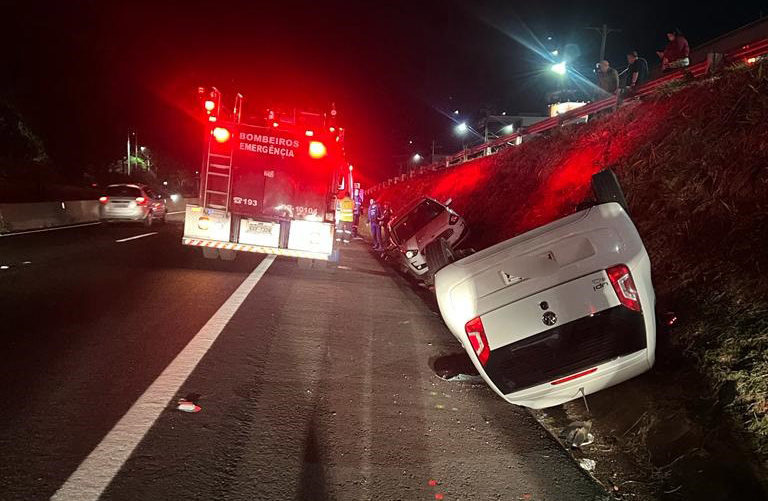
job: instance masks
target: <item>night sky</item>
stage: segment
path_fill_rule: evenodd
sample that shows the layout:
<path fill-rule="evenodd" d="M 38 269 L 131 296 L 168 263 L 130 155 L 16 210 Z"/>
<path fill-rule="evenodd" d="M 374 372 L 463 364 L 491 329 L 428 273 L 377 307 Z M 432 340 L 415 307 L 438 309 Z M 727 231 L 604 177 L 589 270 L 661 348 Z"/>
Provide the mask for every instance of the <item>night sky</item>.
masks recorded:
<path fill-rule="evenodd" d="M 550 63 L 530 48 L 540 47 L 536 39 L 559 48 L 570 42 L 582 53 L 577 63 L 588 68 L 598 59 L 599 35 L 583 28 L 606 23 L 623 31 L 609 35 L 608 58 L 620 68 L 627 50 L 638 49 L 656 64 L 654 50 L 663 48 L 665 31 L 679 25 L 693 46 L 753 20 L 768 12 L 768 2 L 686 3 L 666 1 L 607 2 L 496 1 L 328 2 L 257 1 L 175 2 L 111 2 L 106 1 L 0 2 L 3 15 L 0 97 L 14 105 L 44 141 L 53 161 L 74 173 L 84 164 L 100 165 L 122 157 L 128 128 L 138 131 L 140 143 L 195 170 L 199 162 L 200 125 L 193 116 L 197 86 L 216 85 L 229 103 L 237 89 L 246 96 L 246 109 L 256 113 L 270 105 L 325 108 L 334 100 L 347 133 L 348 158 L 364 175 L 377 180 L 396 171 L 397 156 L 415 153 L 427 154 L 434 138 L 448 154 L 461 145 L 452 132 L 451 111 L 458 108 L 466 119 L 486 108 L 495 113 L 544 112 L 544 92 L 552 89 L 554 76 L 544 71 Z"/>

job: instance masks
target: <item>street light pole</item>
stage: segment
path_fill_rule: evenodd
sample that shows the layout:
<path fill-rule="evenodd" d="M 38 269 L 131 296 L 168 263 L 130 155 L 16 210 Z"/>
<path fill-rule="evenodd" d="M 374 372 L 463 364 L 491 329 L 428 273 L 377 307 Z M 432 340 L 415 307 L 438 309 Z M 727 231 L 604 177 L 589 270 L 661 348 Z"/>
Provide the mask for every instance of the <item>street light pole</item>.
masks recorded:
<path fill-rule="evenodd" d="M 127 141 L 127 155 L 126 160 L 127 164 L 127 168 L 126 172 L 129 177 L 131 173 L 131 162 L 130 164 L 131 148 L 130 131 L 128 132 Z"/>

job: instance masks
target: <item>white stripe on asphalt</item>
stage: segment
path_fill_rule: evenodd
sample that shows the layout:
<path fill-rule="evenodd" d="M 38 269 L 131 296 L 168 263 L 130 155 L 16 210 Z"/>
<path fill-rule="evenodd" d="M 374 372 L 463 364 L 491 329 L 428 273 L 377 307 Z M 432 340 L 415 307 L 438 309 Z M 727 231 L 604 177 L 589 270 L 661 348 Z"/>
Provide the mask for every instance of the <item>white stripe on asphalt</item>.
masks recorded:
<path fill-rule="evenodd" d="M 127 412 L 51 498 L 54 501 L 67 500 L 97 500 L 127 460 L 162 412 L 169 407 L 170 401 L 212 345 L 238 309 L 274 261 L 275 256 L 268 255 L 263 260 L 198 332 L 195 336 L 139 398 Z"/>
<path fill-rule="evenodd" d="M 169 215 L 182 214 L 186 212 L 183 209 L 182 211 L 178 211 L 168 212 L 165 214 Z"/>
<path fill-rule="evenodd" d="M 115 240 L 115 242 L 119 243 L 128 241 L 145 237 L 154 235 L 158 233 L 159 232 L 151 232 L 143 234 L 142 234 L 125 238 L 121 239 Z"/>
<path fill-rule="evenodd" d="M 9 237 L 28 234 L 44 232 L 61 230 L 81 227 L 97 225 L 102 223 L 97 221 L 98 222 L 83 223 L 64 226 L 22 231 L 3 234 L 0 234 L 0 237 Z"/>

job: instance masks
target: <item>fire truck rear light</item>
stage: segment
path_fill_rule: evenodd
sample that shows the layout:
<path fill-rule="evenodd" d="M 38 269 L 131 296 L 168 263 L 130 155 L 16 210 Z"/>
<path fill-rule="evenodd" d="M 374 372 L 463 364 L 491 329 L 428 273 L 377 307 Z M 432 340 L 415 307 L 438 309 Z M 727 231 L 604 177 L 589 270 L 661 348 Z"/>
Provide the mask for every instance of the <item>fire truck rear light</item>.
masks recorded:
<path fill-rule="evenodd" d="M 205 109 L 209 112 L 213 111 L 215 107 L 215 102 L 211 100 L 206 100 L 204 104 Z"/>
<path fill-rule="evenodd" d="M 279 127 L 279 123 L 277 122 L 273 122 L 272 126 L 276 128 Z"/>
<path fill-rule="evenodd" d="M 102 196 L 99 198 L 99 202 L 102 204 L 106 204 L 108 201 L 108 197 L 106 196 Z"/>
<path fill-rule="evenodd" d="M 199 217 L 197 225 L 200 230 L 208 230 L 210 227 L 210 219 L 206 216 L 203 216 Z"/>
<path fill-rule="evenodd" d="M 314 136 L 314 132 L 311 130 L 307 130 L 306 129 L 305 134 L 308 137 L 310 137 Z"/>
<path fill-rule="evenodd" d="M 322 142 L 318 141 L 311 141 L 309 144 L 309 154 L 311 158 L 315 159 L 319 159 L 324 157 L 327 153 L 326 146 Z"/>
<path fill-rule="evenodd" d="M 482 322 L 480 317 L 477 317 L 466 323 L 465 328 L 466 333 L 472 347 L 481 365 L 485 366 L 490 355 L 490 351 L 487 339 Z"/>
<path fill-rule="evenodd" d="M 630 271 L 627 266 L 622 264 L 614 266 L 606 270 L 612 285 L 622 305 L 632 310 L 641 312 L 642 310 L 637 289 L 634 282 Z"/>
<path fill-rule="evenodd" d="M 145 197 L 141 196 L 137 197 L 135 199 L 136 204 L 142 206 L 147 204 L 147 201 Z"/>
<path fill-rule="evenodd" d="M 335 130 L 335 127 L 330 127 L 329 130 L 331 133 L 335 132 L 336 128 Z"/>
<path fill-rule="evenodd" d="M 217 142 L 223 143 L 229 140 L 231 136 L 231 134 L 229 130 L 225 128 L 221 127 L 215 127 L 212 132 L 212 134 Z"/>
<path fill-rule="evenodd" d="M 209 116 L 208 120 L 211 122 L 216 122 L 217 118 L 214 116 Z"/>

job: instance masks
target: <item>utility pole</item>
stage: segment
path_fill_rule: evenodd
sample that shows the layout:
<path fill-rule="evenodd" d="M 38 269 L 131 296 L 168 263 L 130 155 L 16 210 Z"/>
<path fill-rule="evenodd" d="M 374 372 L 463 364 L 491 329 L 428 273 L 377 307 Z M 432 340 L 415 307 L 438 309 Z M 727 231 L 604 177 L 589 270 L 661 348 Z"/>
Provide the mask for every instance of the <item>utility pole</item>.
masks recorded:
<path fill-rule="evenodd" d="M 614 28 L 610 28 L 607 24 L 604 24 L 600 27 L 586 27 L 585 29 L 596 31 L 601 34 L 600 61 L 604 60 L 605 56 L 606 46 L 608 34 L 615 32 L 621 32 L 621 29 Z"/>

